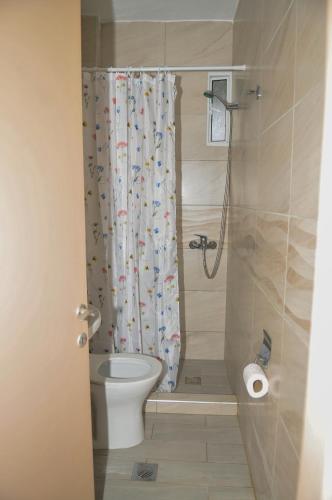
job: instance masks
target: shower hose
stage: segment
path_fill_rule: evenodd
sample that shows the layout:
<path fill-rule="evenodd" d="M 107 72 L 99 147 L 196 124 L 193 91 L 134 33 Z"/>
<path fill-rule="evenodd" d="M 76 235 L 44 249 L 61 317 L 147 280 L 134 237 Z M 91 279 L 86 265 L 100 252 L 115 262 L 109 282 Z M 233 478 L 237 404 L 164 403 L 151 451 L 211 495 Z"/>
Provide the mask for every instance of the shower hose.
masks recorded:
<path fill-rule="evenodd" d="M 229 137 L 227 162 L 226 173 L 225 186 L 221 217 L 219 237 L 216 256 L 211 273 L 209 270 L 207 262 L 207 241 L 202 245 L 203 261 L 203 265 L 205 273 L 208 279 L 213 279 L 216 275 L 219 268 L 224 246 L 229 201 L 230 187 L 230 179 L 232 159 L 232 137 L 233 119 L 232 110 L 229 110 L 230 116 Z"/>

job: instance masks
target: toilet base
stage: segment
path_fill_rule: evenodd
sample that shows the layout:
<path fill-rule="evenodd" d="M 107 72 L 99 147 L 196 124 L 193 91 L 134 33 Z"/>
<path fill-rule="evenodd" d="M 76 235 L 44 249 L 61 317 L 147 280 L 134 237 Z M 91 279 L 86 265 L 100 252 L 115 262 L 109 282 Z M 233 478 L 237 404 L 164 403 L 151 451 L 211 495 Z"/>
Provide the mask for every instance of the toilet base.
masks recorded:
<path fill-rule="evenodd" d="M 144 439 L 143 401 L 135 399 L 131 401 L 126 401 L 120 405 L 115 405 L 110 394 L 106 392 L 104 386 L 91 383 L 92 418 L 93 428 L 93 445 L 95 449 L 117 449 L 128 448 L 139 445 Z"/>

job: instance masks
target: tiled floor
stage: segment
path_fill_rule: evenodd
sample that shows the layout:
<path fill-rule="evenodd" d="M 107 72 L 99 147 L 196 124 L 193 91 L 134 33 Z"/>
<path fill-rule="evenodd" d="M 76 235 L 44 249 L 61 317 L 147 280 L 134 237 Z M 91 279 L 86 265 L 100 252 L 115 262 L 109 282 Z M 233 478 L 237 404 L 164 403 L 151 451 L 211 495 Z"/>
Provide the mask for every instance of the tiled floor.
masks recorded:
<path fill-rule="evenodd" d="M 146 438 L 141 445 L 124 450 L 95 451 L 95 472 L 96 500 L 179 500 L 254 500 L 250 477 L 240 433 L 237 417 L 233 416 L 177 415 L 151 413 L 146 415 Z M 130 481 L 134 462 L 158 463 L 158 473 L 156 482 Z"/>
<path fill-rule="evenodd" d="M 212 394 L 221 394 L 226 395 L 233 394 L 227 377 L 225 364 L 224 361 L 210 360 L 182 360 L 180 365 L 178 383 L 176 390 L 176 392 L 181 393 Z"/>

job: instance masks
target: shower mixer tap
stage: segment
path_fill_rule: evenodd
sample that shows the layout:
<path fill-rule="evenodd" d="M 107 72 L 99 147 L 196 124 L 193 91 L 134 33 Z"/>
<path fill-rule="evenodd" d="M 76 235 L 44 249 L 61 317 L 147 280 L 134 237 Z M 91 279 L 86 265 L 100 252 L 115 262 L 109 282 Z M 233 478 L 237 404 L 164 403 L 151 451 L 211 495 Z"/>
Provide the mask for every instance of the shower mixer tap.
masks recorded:
<path fill-rule="evenodd" d="M 195 235 L 195 236 L 199 237 L 200 241 L 195 240 L 191 240 L 189 243 L 189 248 L 192 249 L 214 249 L 218 246 L 217 245 L 216 241 L 208 241 L 208 237 L 206 235 L 196 234 Z"/>

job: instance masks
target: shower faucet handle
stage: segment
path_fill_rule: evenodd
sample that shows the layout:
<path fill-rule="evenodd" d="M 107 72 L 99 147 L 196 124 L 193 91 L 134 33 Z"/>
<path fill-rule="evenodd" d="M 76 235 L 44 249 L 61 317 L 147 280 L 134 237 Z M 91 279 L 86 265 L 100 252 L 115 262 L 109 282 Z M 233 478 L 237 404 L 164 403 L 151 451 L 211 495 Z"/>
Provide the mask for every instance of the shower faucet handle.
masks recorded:
<path fill-rule="evenodd" d="M 191 240 L 189 243 L 189 248 L 192 249 L 204 249 L 202 250 L 210 249 L 214 249 L 217 247 L 217 243 L 214 241 L 209 241 L 207 235 L 195 234 L 200 240 L 199 242 L 196 240 Z"/>
<path fill-rule="evenodd" d="M 201 246 L 206 247 L 208 242 L 208 237 L 205 235 L 197 234 L 193 234 L 196 236 L 200 238 L 200 240 Z"/>

